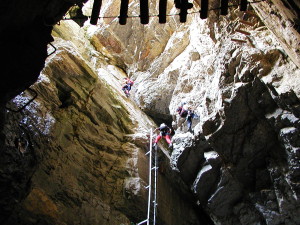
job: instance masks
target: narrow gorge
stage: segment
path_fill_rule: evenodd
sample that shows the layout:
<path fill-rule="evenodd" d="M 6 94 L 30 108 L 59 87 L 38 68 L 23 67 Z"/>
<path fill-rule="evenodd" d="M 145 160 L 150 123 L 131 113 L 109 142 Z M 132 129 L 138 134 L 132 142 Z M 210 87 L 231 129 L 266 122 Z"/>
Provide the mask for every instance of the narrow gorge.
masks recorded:
<path fill-rule="evenodd" d="M 149 23 L 141 24 L 140 8 L 144 1 L 129 1 L 125 26 L 119 23 L 120 5 L 127 1 L 102 1 L 100 13 L 96 26 L 90 23 L 94 0 L 50 0 L 46 1 L 24 0 L 1 1 L 0 44 L 3 56 L 1 61 L 0 140 L 0 224 L 8 225 L 136 225 L 147 218 L 149 151 L 152 142 L 150 132 L 164 123 L 171 127 L 175 120 L 178 106 L 184 102 L 199 116 L 193 119 L 192 133 L 188 131 L 185 122 L 182 129 L 175 129 L 172 138 L 173 147 L 169 148 L 164 138 L 158 144 L 157 193 L 157 225 L 300 225 L 300 68 L 300 19 L 299 14 L 300 2 L 296 0 L 275 0 L 247 1 L 247 11 L 240 11 L 241 1 L 229 1 L 228 13 L 222 15 L 220 6 L 224 0 L 210 0 L 207 19 L 199 18 L 206 0 L 189 1 L 193 6 L 188 10 L 187 21 L 181 21 L 182 11 L 174 5 L 183 4 L 187 1 L 167 1 L 166 23 L 159 23 L 159 1 L 149 1 Z M 123 93 L 122 86 L 126 76 L 134 81 L 129 98 Z"/>

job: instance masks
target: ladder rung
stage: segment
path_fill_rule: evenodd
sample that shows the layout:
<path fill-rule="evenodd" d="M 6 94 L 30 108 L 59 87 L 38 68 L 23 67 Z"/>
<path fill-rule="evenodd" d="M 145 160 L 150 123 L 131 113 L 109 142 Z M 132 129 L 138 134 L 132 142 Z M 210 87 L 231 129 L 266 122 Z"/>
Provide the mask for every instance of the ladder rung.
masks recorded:
<path fill-rule="evenodd" d="M 158 167 L 153 167 L 150 169 L 155 170 L 153 169 L 158 169 Z"/>
<path fill-rule="evenodd" d="M 140 225 L 148 221 L 148 219 L 145 220 L 137 224 L 138 225 Z"/>
<path fill-rule="evenodd" d="M 231 42 L 232 41 L 243 43 L 245 43 L 248 42 L 244 40 L 231 38 Z"/>
<path fill-rule="evenodd" d="M 144 187 L 146 188 L 147 189 L 151 186 L 149 185 Z"/>
<path fill-rule="evenodd" d="M 148 153 L 147 151 L 145 155 L 147 155 L 151 152 L 149 150 Z"/>

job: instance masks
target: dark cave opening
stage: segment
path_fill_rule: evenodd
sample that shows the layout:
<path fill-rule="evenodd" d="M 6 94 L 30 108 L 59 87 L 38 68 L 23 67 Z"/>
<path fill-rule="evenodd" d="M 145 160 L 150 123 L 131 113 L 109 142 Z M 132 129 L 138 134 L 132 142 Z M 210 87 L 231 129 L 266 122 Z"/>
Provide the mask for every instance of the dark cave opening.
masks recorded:
<path fill-rule="evenodd" d="M 172 123 L 173 119 L 171 115 L 169 114 L 165 114 L 161 113 L 148 110 L 143 111 L 157 124 L 157 128 L 161 123 L 163 123 L 167 124 L 170 128 L 172 127 Z"/>

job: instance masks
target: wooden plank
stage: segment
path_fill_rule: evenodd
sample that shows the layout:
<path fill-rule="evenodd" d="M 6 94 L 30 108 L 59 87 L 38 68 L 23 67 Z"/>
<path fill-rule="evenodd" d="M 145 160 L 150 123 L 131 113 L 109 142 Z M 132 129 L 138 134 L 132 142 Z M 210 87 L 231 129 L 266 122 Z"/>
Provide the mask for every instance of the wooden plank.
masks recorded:
<path fill-rule="evenodd" d="M 149 22 L 149 4 L 148 0 L 140 0 L 140 20 L 141 24 L 148 24 Z"/>
<path fill-rule="evenodd" d="M 253 11 L 250 11 L 248 10 L 243 12 L 248 15 L 254 16 L 258 15 Z"/>
<path fill-rule="evenodd" d="M 247 43 L 247 41 L 239 39 L 231 38 L 231 41 L 233 41 L 241 43 Z"/>
<path fill-rule="evenodd" d="M 208 0 L 201 0 L 201 4 L 200 17 L 202 19 L 206 19 L 208 16 Z"/>
<path fill-rule="evenodd" d="M 221 0 L 221 4 L 220 8 L 221 10 L 220 14 L 223 15 L 227 15 L 228 13 L 228 0 Z"/>
<path fill-rule="evenodd" d="M 250 33 L 246 31 L 240 29 L 236 29 L 235 31 L 246 35 L 250 35 Z"/>
<path fill-rule="evenodd" d="M 240 11 L 246 11 L 247 9 L 248 1 L 246 0 L 240 0 Z"/>
<path fill-rule="evenodd" d="M 166 23 L 166 16 L 167 4 L 167 0 L 159 0 L 159 23 Z"/>
<path fill-rule="evenodd" d="M 128 12 L 128 8 L 129 0 L 121 0 L 120 10 L 119 23 L 121 25 L 126 25 L 127 20 L 128 16 L 127 14 Z"/>
<path fill-rule="evenodd" d="M 255 24 L 256 23 L 248 22 L 250 21 L 240 20 L 241 23 L 251 26 L 254 26 Z"/>
<path fill-rule="evenodd" d="M 99 16 L 102 3 L 102 0 L 95 0 L 93 4 L 92 12 L 90 22 L 90 24 L 95 25 L 97 25 L 97 23 Z"/>

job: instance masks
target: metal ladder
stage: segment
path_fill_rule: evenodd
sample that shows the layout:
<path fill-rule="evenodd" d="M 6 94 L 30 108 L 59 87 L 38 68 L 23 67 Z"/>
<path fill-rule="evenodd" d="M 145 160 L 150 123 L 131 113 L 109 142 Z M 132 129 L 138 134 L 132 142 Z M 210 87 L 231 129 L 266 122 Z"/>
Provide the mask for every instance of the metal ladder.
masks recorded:
<path fill-rule="evenodd" d="M 156 224 L 157 210 L 157 176 L 158 164 L 157 147 L 155 147 L 153 151 L 152 146 L 152 138 L 153 134 L 152 133 L 152 128 L 150 131 L 150 150 L 145 154 L 148 155 L 149 153 L 149 179 L 148 186 L 145 187 L 148 189 L 148 202 L 147 219 L 137 224 L 138 225 L 146 224 L 149 225 L 154 225 Z"/>

